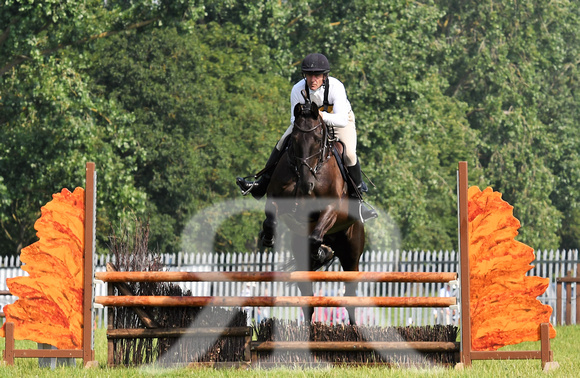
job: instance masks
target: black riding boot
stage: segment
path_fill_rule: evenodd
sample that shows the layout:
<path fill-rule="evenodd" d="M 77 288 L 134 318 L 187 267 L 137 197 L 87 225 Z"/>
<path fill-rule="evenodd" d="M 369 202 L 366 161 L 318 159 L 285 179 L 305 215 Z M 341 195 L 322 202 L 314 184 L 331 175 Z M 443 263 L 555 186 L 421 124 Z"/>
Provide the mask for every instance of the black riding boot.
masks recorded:
<path fill-rule="evenodd" d="M 271 176 L 279 158 L 281 154 L 281 150 L 279 152 L 275 146 L 267 162 L 265 167 L 266 171 L 255 181 L 247 181 L 245 178 L 239 177 L 236 178 L 236 183 L 240 188 L 244 196 L 250 192 L 255 199 L 259 199 L 263 197 L 266 193 L 267 188 L 269 184 Z"/>
<path fill-rule="evenodd" d="M 362 193 L 367 192 L 368 188 L 362 179 L 362 174 L 361 170 L 360 163 L 357 158 L 357 163 L 353 166 L 347 167 L 348 172 L 354 182 L 355 189 L 351 187 L 350 193 L 351 197 L 355 198 L 359 200 L 358 212 L 361 219 L 363 223 L 371 219 L 379 217 L 377 213 L 373 208 L 369 208 L 364 201 L 362 197 Z"/>

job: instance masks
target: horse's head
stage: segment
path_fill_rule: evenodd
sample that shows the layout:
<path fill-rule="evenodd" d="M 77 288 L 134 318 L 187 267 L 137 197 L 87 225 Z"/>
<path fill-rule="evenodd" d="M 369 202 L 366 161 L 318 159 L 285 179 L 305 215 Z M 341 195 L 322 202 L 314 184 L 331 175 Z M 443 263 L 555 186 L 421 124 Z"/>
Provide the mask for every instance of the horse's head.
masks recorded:
<path fill-rule="evenodd" d="M 330 151 L 327 144 L 328 135 L 327 128 L 319 114 L 319 107 L 315 103 L 307 101 L 306 104 L 296 104 L 294 111 L 295 122 L 291 136 L 291 147 L 289 156 L 298 176 L 298 189 L 304 194 L 311 194 L 316 182 L 318 172 L 324 162 L 328 159 Z"/>

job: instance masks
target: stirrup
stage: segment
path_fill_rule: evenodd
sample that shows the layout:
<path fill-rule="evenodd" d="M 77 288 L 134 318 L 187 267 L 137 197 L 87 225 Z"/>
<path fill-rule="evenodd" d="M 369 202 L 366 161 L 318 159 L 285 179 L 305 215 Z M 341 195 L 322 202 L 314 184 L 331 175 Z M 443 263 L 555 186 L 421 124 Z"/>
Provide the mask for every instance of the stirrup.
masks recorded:
<path fill-rule="evenodd" d="M 362 222 L 363 224 L 372 219 L 378 218 L 378 214 L 374 208 L 368 204 L 368 208 L 366 202 L 362 200 L 360 200 L 358 209 L 359 213 L 359 218 Z M 365 207 L 365 209 L 363 212 L 363 207 Z"/>
<path fill-rule="evenodd" d="M 273 248 L 274 246 L 274 237 L 266 237 L 265 232 L 262 230 L 261 230 L 258 235 L 259 239 L 261 242 L 263 247 L 269 248 Z"/>
<path fill-rule="evenodd" d="M 251 192 L 255 186 L 259 185 L 257 180 L 255 181 L 247 181 L 247 179 L 252 177 L 253 176 L 249 176 L 245 177 L 237 177 L 236 179 L 236 183 L 240 189 L 243 196 L 245 196 Z M 243 189 L 242 185 L 247 185 L 248 187 L 247 189 Z"/>

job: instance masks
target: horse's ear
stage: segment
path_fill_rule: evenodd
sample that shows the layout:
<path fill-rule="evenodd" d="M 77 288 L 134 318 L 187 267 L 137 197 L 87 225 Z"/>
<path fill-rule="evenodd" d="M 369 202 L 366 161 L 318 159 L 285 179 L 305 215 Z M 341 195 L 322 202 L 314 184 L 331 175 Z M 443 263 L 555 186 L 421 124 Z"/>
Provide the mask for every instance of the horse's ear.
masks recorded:
<path fill-rule="evenodd" d="M 297 103 L 294 108 L 293 112 L 294 116 L 294 118 L 298 118 L 298 117 L 301 113 L 301 108 L 302 104 L 298 103 Z"/>
<path fill-rule="evenodd" d="M 314 119 L 317 119 L 319 114 L 319 106 L 314 102 L 311 103 L 311 108 L 310 110 L 311 114 Z"/>

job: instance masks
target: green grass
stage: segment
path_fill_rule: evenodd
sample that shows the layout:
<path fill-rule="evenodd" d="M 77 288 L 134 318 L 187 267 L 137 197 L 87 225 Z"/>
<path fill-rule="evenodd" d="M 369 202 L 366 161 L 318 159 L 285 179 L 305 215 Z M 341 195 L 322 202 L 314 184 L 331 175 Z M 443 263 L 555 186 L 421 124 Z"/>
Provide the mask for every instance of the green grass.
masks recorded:
<path fill-rule="evenodd" d="M 254 377 L 353 377 L 367 378 L 371 376 L 392 377 L 428 377 L 537 377 L 572 377 L 580 374 L 580 348 L 577 342 L 580 338 L 580 325 L 556 327 L 558 334 L 551 342 L 554 358 L 560 365 L 559 369 L 546 373 L 542 372 L 540 360 L 494 361 L 473 361 L 472 367 L 459 371 L 451 368 L 411 369 L 368 368 L 364 367 L 356 368 L 296 369 L 249 370 L 225 369 L 216 370 L 210 369 L 160 369 L 130 368 L 106 368 L 107 345 L 104 328 L 97 330 L 95 337 L 96 341 L 95 350 L 96 358 L 99 362 L 99 368 L 86 369 L 82 368 L 82 360 L 77 360 L 77 367 L 62 367 L 54 370 L 38 368 L 38 359 L 28 358 L 16 359 L 15 366 L 0 367 L 0 377 L 69 377 L 73 376 L 94 377 L 138 377 L 161 376 L 178 377 L 185 376 L 192 377 L 233 377 L 237 378 Z M 540 350 L 539 342 L 528 342 L 504 348 L 507 350 Z M 36 344 L 28 341 L 16 341 L 16 349 L 36 349 Z M 0 340 L 0 351 L 4 351 L 4 339 Z"/>

